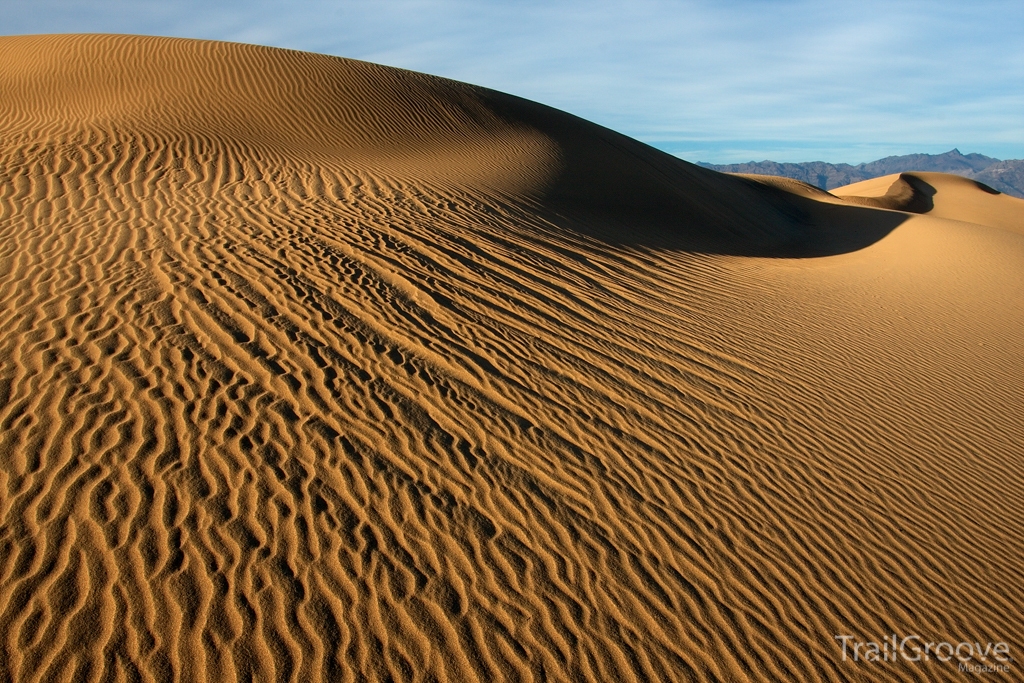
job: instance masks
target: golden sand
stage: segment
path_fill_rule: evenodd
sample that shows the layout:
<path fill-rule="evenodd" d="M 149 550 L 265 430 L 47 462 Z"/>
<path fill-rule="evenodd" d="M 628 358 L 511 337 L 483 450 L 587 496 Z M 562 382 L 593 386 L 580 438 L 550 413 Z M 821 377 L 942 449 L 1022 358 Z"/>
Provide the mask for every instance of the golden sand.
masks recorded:
<path fill-rule="evenodd" d="M 933 641 L 1003 641 L 1020 657 L 1024 628 L 1024 203 L 952 175 L 908 174 L 827 194 L 796 182 L 718 175 L 541 104 L 443 79 L 338 58 L 233 44 L 119 36 L 0 38 L 0 681 L 561 681 L 962 680 L 956 662 L 843 662 L 837 634 L 863 641 L 916 634 Z"/>

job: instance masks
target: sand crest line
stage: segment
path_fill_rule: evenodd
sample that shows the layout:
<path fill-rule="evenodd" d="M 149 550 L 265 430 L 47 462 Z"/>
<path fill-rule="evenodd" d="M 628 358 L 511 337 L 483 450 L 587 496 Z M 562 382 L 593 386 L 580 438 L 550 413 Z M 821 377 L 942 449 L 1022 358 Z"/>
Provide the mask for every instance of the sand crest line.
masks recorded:
<path fill-rule="evenodd" d="M 926 634 L 937 642 L 1002 642 L 1018 653 L 1024 625 L 1019 589 L 1024 569 L 1024 234 L 1020 201 L 938 174 L 905 174 L 880 187 L 821 192 L 792 181 L 726 175 L 699 168 L 561 111 L 483 88 L 356 61 L 254 46 L 172 39 L 92 35 L 0 37 L 0 680 L 560 681 L 960 680 L 955 666 L 857 668 L 839 658 L 835 634 Z"/>

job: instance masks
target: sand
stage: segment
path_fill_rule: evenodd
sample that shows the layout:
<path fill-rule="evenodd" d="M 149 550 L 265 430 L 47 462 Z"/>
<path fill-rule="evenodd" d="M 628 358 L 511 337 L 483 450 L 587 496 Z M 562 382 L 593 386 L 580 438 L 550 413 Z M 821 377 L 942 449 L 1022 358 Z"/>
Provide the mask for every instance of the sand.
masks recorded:
<path fill-rule="evenodd" d="M 915 173 L 829 194 L 791 181 L 767 181 L 706 171 L 575 117 L 512 96 L 425 75 L 324 56 L 235 44 L 117 36 L 0 38 L 0 681 L 559 681 L 962 680 L 956 662 L 843 662 L 837 634 L 867 642 L 919 634 L 925 641 L 1004 641 L 1016 657 L 1024 646 L 1024 203 L 955 177 Z M 1000 680 L 1023 678 L 1016 662 Z"/>
<path fill-rule="evenodd" d="M 936 217 L 1000 228 L 1024 234 L 1024 212 L 1019 199 L 998 192 L 990 187 L 974 180 L 954 175 L 926 172 L 915 172 L 890 175 L 837 188 L 830 193 L 856 204 L 910 211 Z"/>

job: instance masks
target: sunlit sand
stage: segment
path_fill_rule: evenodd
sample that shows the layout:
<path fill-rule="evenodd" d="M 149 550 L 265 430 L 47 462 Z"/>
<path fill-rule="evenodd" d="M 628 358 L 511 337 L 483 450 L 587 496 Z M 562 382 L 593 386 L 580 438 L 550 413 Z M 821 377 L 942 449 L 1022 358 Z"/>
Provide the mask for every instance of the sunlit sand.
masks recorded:
<path fill-rule="evenodd" d="M 828 193 L 794 181 L 724 175 L 692 165 L 576 117 L 512 96 L 421 74 L 319 55 L 224 43 L 114 36 L 0 37 L 0 681 L 561 681 L 962 680 L 955 663 L 843 662 L 836 635 L 864 641 L 911 633 L 934 640 L 1006 641 L 1016 656 L 1024 627 L 1024 203 L 953 175 L 905 173 Z"/>

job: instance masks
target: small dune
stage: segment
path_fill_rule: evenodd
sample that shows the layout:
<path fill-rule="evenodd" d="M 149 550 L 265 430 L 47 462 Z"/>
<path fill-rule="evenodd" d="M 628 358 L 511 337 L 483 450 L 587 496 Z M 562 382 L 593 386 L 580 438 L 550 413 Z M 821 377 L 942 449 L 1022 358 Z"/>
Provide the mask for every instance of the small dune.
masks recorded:
<path fill-rule="evenodd" d="M 954 175 L 906 173 L 825 192 L 791 181 L 722 174 L 692 165 L 569 114 L 492 90 L 363 62 L 256 46 L 162 38 L 91 35 L 0 37 L 0 681 L 956 681 L 964 676 L 956 661 L 844 661 L 839 635 L 863 641 L 918 635 L 926 642 L 1004 642 L 1016 658 L 1024 643 L 1024 202 Z M 1016 661 L 1003 679 L 1023 680 Z"/>
<path fill-rule="evenodd" d="M 1024 207 L 1021 200 L 1001 193 L 977 181 L 952 174 L 922 172 L 889 175 L 831 190 L 831 193 L 851 203 L 912 212 L 953 220 L 996 227 L 1024 234 Z"/>

